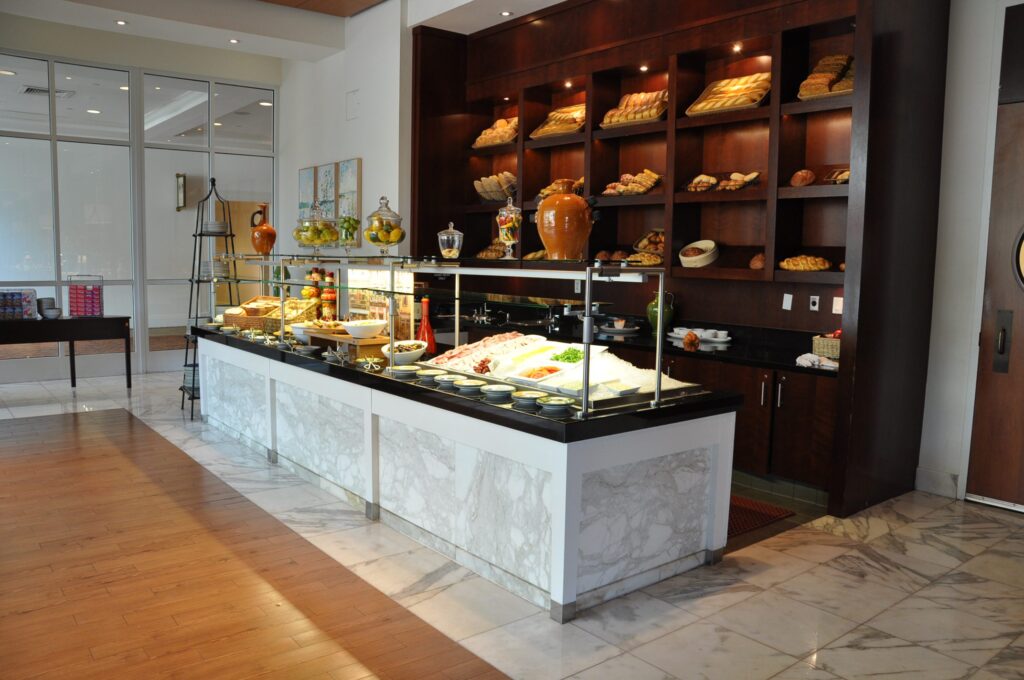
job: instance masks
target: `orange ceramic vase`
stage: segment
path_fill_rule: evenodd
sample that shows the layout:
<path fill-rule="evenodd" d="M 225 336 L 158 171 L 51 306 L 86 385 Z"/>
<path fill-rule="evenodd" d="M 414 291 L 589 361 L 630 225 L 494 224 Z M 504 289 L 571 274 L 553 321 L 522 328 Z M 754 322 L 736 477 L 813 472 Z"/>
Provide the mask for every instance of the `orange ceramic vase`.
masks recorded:
<path fill-rule="evenodd" d="M 578 260 L 584 258 L 588 240 L 593 224 L 590 207 L 586 200 L 572 192 L 573 180 L 563 180 L 556 183 L 556 192 L 542 200 L 538 207 L 537 218 L 538 233 L 550 260 Z"/>
<path fill-rule="evenodd" d="M 262 256 L 270 255 L 276 240 L 276 231 L 272 225 L 267 221 L 268 210 L 269 204 L 264 203 L 259 205 L 259 210 L 255 211 L 251 216 L 251 241 L 254 251 Z"/>

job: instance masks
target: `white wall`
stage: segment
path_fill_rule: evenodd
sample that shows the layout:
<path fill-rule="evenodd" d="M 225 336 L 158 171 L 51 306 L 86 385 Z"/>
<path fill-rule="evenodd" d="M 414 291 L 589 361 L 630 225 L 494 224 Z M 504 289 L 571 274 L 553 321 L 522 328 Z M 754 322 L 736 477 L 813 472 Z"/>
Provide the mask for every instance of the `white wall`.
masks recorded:
<path fill-rule="evenodd" d="M 928 379 L 917 488 L 945 495 L 962 497 L 965 492 L 973 413 L 990 204 L 1001 43 L 1005 7 L 1018 4 L 1020 0 L 952 0 L 950 21 L 938 240 Z"/>
<path fill-rule="evenodd" d="M 388 0 L 346 21 L 345 51 L 316 63 L 285 60 L 280 91 L 281 108 L 279 112 L 278 203 L 275 214 L 285 253 L 294 248 L 290 234 L 297 218 L 297 176 L 301 168 L 357 157 L 362 158 L 362 218 L 377 209 L 379 196 L 387 195 L 393 209 L 408 219 L 410 200 L 411 60 L 409 47 L 411 32 L 405 27 L 405 0 Z M 361 252 L 372 253 L 374 249 L 364 245 Z M 400 252 L 408 252 L 409 244 L 406 240 Z"/>

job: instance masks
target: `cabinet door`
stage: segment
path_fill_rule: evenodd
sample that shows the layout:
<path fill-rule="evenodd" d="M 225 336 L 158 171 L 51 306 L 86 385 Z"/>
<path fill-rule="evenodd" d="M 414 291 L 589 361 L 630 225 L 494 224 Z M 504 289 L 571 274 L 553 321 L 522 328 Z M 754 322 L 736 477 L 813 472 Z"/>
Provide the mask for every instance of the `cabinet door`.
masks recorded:
<path fill-rule="evenodd" d="M 771 472 L 776 475 L 822 488 L 827 488 L 831 469 L 836 412 L 837 379 L 794 372 L 778 371 L 772 396 L 775 408 L 772 441 Z"/>
<path fill-rule="evenodd" d="M 744 402 L 737 414 L 734 450 L 734 468 L 759 476 L 768 474 L 771 437 L 771 401 L 772 375 L 771 371 L 759 368 L 719 362 L 717 373 L 709 387 L 716 390 L 738 392 L 743 396 Z"/>

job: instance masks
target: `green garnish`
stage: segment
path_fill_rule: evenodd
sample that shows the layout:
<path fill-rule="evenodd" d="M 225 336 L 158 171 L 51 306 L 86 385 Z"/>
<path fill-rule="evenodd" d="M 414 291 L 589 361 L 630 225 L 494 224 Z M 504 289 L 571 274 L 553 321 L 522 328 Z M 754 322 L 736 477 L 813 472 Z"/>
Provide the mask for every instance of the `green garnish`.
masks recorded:
<path fill-rule="evenodd" d="M 580 361 L 584 358 L 584 352 L 576 348 L 570 347 L 560 353 L 555 354 L 551 358 L 552 361 L 556 361 L 564 363 L 576 363 Z"/>

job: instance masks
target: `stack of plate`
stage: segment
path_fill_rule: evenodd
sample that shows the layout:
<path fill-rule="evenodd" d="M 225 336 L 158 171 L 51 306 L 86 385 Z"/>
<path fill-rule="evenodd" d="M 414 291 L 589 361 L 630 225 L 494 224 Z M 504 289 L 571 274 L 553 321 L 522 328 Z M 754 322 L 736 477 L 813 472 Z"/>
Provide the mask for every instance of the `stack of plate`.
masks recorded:
<path fill-rule="evenodd" d="M 206 261 L 200 263 L 200 279 L 223 278 L 227 278 L 229 273 L 229 267 L 227 263 L 223 262 L 210 262 Z"/>
<path fill-rule="evenodd" d="M 194 367 L 184 367 L 183 381 L 182 384 L 187 387 L 199 386 L 199 375 L 198 368 Z"/>

